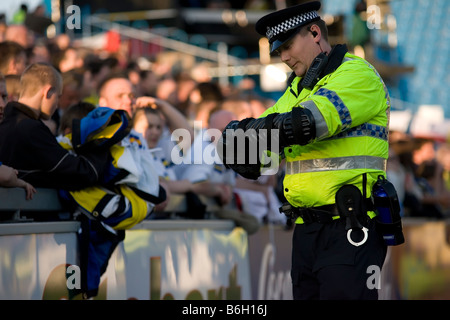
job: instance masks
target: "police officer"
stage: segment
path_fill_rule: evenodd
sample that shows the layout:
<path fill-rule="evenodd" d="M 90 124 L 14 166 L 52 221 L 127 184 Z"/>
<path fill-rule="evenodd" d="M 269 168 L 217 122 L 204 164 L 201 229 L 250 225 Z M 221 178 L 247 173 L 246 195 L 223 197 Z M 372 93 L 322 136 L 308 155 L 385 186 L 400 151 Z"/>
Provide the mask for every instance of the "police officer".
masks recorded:
<path fill-rule="evenodd" d="M 230 122 L 223 132 L 222 139 L 223 148 L 221 156 L 225 164 L 245 177 L 255 179 L 261 174 L 262 154 L 268 151 L 259 149 L 256 163 L 249 160 L 252 156 L 247 154 L 244 161 L 236 161 L 244 148 L 237 146 L 240 152 L 230 152 L 227 147 L 239 132 L 256 132 L 254 136 L 246 134 L 246 140 L 259 139 L 261 129 L 276 137 L 277 146 L 267 144 L 269 151 L 278 147 L 286 161 L 286 174 L 284 180 L 284 194 L 288 202 L 281 210 L 295 219 L 293 240 L 291 273 L 294 299 L 378 299 L 379 280 L 373 270 L 381 270 L 385 257 L 387 248 L 373 218 L 377 216 L 371 203 L 371 190 L 379 175 L 385 176 L 385 169 L 388 156 L 388 128 L 390 104 L 388 92 L 377 71 L 365 60 L 348 53 L 345 45 L 337 45 L 333 47 L 329 44 L 326 25 L 318 14 L 320 2 L 315 1 L 287 8 L 264 16 L 256 23 L 256 31 L 268 38 L 271 54 L 275 53 L 293 70 L 288 87 L 280 99 L 257 119 L 252 118 Z"/>

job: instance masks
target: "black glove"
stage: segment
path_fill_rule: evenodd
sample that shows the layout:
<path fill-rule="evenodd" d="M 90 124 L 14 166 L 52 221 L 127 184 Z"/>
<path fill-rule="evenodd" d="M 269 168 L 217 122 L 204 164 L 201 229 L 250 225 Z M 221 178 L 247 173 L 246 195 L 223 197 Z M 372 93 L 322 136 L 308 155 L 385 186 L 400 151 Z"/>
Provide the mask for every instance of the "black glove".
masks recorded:
<path fill-rule="evenodd" d="M 254 148 L 250 148 L 258 145 L 258 141 L 255 132 L 249 132 L 245 136 L 243 130 L 237 132 L 239 124 L 243 124 L 245 122 L 231 121 L 227 126 L 222 133 L 222 135 L 217 145 L 217 151 L 220 158 L 226 168 L 231 169 L 245 178 L 255 180 L 260 176 L 260 169 L 261 165 L 258 152 L 250 152 L 255 150 Z M 236 138 L 236 134 L 243 134 L 240 138 Z M 238 145 L 244 142 L 244 145 Z M 226 135 L 231 133 L 231 135 Z"/>
<path fill-rule="evenodd" d="M 268 141 L 271 141 L 269 137 L 275 133 L 271 129 L 278 129 L 279 135 L 279 149 L 293 145 L 305 145 L 309 143 L 314 139 L 316 134 L 315 129 L 315 121 L 311 111 L 305 108 L 298 107 L 294 107 L 292 111 L 280 114 L 278 113 L 271 114 L 265 117 L 251 120 L 245 123 L 245 130 L 253 129 L 258 130 L 263 129 L 267 129 L 269 134 Z"/>
<path fill-rule="evenodd" d="M 262 118 L 248 118 L 241 121 L 231 121 L 224 130 L 221 138 L 218 144 L 218 152 L 224 165 L 247 178 L 254 179 L 258 178 L 260 174 L 262 154 L 265 150 L 274 151 L 279 151 L 291 145 L 305 145 L 311 142 L 315 137 L 315 123 L 313 115 L 307 108 L 295 107 L 290 112 L 282 113 L 274 113 Z M 276 147 L 273 142 L 278 143 Z M 260 141 L 264 139 L 267 141 Z"/>
<path fill-rule="evenodd" d="M 256 180 L 260 177 L 261 173 L 260 172 L 260 167 L 257 165 L 240 165 L 234 164 L 236 165 L 230 165 L 230 168 L 237 173 L 243 177 L 247 179 Z"/>

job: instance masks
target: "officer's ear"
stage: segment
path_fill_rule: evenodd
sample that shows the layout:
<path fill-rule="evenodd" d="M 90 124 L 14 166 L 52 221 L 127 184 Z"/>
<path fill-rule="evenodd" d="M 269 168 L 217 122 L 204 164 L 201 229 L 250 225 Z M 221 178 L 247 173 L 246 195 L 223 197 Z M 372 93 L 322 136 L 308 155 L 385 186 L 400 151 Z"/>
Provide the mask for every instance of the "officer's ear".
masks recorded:
<path fill-rule="evenodd" d="M 317 41 L 317 44 L 320 40 L 321 32 L 319 26 L 318 27 L 315 23 L 308 28 L 308 30 L 312 35 L 316 43 Z"/>

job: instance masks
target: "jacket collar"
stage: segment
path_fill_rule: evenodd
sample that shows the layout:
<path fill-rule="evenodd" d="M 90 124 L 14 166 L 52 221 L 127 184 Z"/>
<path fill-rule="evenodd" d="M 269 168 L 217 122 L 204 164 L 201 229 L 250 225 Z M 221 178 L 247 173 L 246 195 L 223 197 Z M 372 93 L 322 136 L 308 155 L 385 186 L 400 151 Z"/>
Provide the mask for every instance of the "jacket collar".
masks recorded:
<path fill-rule="evenodd" d="M 328 61 L 327 63 L 318 74 L 320 79 L 329 74 L 335 71 L 341 64 L 343 60 L 345 55 L 348 51 L 346 44 L 336 44 L 332 49 L 328 55 Z M 301 85 L 301 78 L 297 77 L 294 72 L 292 72 L 287 82 L 290 87 L 290 91 L 297 97 L 303 89 Z M 297 92 L 294 92 L 293 87 L 296 82 L 297 85 Z M 294 83 L 294 78 L 300 81 L 295 82 Z"/>
<path fill-rule="evenodd" d="M 11 101 L 5 106 L 5 110 L 10 107 L 16 109 L 21 112 L 28 116 L 30 118 L 37 120 L 39 119 L 39 117 L 31 108 L 26 105 L 16 101 Z"/>
<path fill-rule="evenodd" d="M 321 78 L 333 72 L 341 65 L 345 55 L 348 51 L 347 46 L 344 44 L 336 44 L 338 45 L 334 46 L 329 54 L 329 57 L 328 62 L 324 69 L 320 75 Z"/>

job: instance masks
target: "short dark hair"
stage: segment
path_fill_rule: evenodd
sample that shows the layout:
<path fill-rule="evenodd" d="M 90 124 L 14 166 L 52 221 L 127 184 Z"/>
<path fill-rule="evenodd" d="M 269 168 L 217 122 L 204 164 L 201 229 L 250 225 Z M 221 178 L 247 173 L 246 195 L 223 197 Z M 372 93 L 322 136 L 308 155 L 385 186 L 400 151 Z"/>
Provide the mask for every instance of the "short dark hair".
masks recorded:
<path fill-rule="evenodd" d="M 78 89 L 81 89 L 83 82 L 83 75 L 80 71 L 75 69 L 71 69 L 62 73 L 63 86 L 69 86 L 71 85 Z"/>
<path fill-rule="evenodd" d="M 20 93 L 20 97 L 25 96 L 31 96 L 37 93 L 39 89 L 48 84 L 56 88 L 59 93 L 62 89 L 62 77 L 59 71 L 56 70 L 52 65 L 45 63 L 33 63 L 27 67 L 24 71 L 21 76 L 20 83 L 21 88 Z"/>
<path fill-rule="evenodd" d="M 144 106 L 146 107 L 140 107 L 136 108 L 134 113 L 132 117 L 132 122 L 134 126 L 134 124 L 140 116 L 145 115 L 145 116 L 150 115 L 156 115 L 162 118 L 162 114 L 160 110 L 156 108 L 153 108 L 149 106 Z"/>
<path fill-rule="evenodd" d="M 328 29 L 324 20 L 320 19 L 321 20 L 314 21 L 305 25 L 306 26 L 302 26 L 300 31 L 303 36 L 306 32 L 309 32 L 312 25 L 316 25 L 320 28 L 322 36 L 327 42 L 328 40 Z"/>
<path fill-rule="evenodd" d="M 20 54 L 22 54 L 26 55 L 26 51 L 24 47 L 23 47 L 19 44 L 13 41 L 3 41 L 5 42 L 0 42 L 0 72 L 1 72 L 6 75 L 6 74 L 8 67 L 9 62 L 13 59 L 17 59 L 18 58 Z"/>
<path fill-rule="evenodd" d="M 78 102 L 78 103 L 71 105 L 63 114 L 61 118 L 60 123 L 59 131 L 62 135 L 66 129 L 72 130 L 72 123 L 74 119 L 82 119 L 93 110 L 97 107 L 91 103 L 85 102 Z"/>

